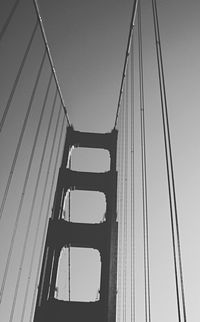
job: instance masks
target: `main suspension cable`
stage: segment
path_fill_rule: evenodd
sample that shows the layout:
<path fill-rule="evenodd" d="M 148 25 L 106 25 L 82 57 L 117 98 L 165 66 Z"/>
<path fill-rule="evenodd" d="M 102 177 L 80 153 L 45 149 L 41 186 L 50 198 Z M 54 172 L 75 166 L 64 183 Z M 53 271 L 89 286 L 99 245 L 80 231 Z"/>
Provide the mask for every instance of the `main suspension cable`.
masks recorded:
<path fill-rule="evenodd" d="M 33 0 L 34 5 L 35 9 L 36 15 L 38 19 L 44 44 L 45 45 L 49 61 L 51 67 L 55 82 L 60 98 L 63 110 L 68 123 L 68 125 L 70 125 L 70 121 L 68 115 L 66 106 L 64 100 L 61 90 L 58 80 L 58 79 L 54 65 L 54 63 L 51 54 L 47 39 L 47 38 L 44 27 L 37 0 Z"/>
<path fill-rule="evenodd" d="M 174 172 L 173 167 L 173 161 L 171 143 L 171 139 L 169 126 L 169 122 L 167 100 L 165 80 L 164 73 L 164 68 L 162 54 L 159 23 L 158 18 L 157 4 L 156 0 L 152 0 L 153 15 L 155 36 L 157 58 L 159 78 L 159 82 L 160 90 L 162 113 L 163 125 L 165 148 L 165 150 L 167 169 L 168 186 L 169 194 L 170 210 L 172 233 L 173 250 L 175 273 L 176 291 L 177 299 L 178 317 L 181 322 L 180 300 L 179 285 L 180 284 L 181 296 L 182 301 L 183 321 L 185 322 L 187 321 L 186 314 L 186 308 L 184 290 L 183 272 L 181 254 L 180 237 L 178 219 L 177 206 L 175 186 Z M 179 268 L 180 283 L 178 279 L 178 272 L 177 263 Z"/>
<path fill-rule="evenodd" d="M 16 0 L 10 12 L 10 13 L 7 18 L 0 32 L 0 41 L 1 41 L 3 37 L 10 22 L 16 10 L 20 0 Z"/>
<path fill-rule="evenodd" d="M 144 243 L 144 268 L 145 290 L 145 316 L 146 322 L 151 322 L 151 310 L 150 289 L 150 280 L 149 247 L 149 240 L 148 217 L 148 208 L 147 185 L 147 170 L 146 149 L 146 145 L 145 122 L 144 98 L 144 91 L 143 68 L 143 56 L 142 39 L 141 16 L 141 11 L 140 0 L 138 6 L 138 30 L 139 64 L 139 77 L 140 99 L 140 107 L 141 129 L 141 143 L 142 165 L 142 186 L 143 208 L 143 221 Z"/>
<path fill-rule="evenodd" d="M 46 55 L 46 51 L 45 49 L 40 66 L 38 72 L 30 99 L 27 111 L 25 117 L 22 127 L 20 135 L 15 152 L 10 171 L 6 186 L 3 197 L 0 209 L 0 220 L 1 220 L 3 213 L 8 194 L 13 175 L 18 157 L 22 141 L 27 124 L 27 123 L 32 106 L 38 84 L 42 70 L 44 63 L 44 62 Z M 0 304 L 2 295 L 0 291 Z"/>
<path fill-rule="evenodd" d="M 118 102 L 116 115 L 115 119 L 114 128 L 116 128 L 117 124 L 118 117 L 122 99 L 122 95 L 124 86 L 124 83 L 126 76 L 127 69 L 130 52 L 132 37 L 133 30 L 134 28 L 135 20 L 137 9 L 138 0 L 134 0 L 133 6 L 131 19 L 129 31 L 127 46 L 126 51 L 124 64 L 120 89 Z"/>
<path fill-rule="evenodd" d="M 27 46 L 23 57 L 19 68 L 14 82 L 12 88 L 6 105 L 3 113 L 2 118 L 0 122 L 0 132 L 1 132 L 7 116 L 11 103 L 17 87 L 18 83 L 24 67 L 27 57 L 30 51 L 31 46 L 36 32 L 38 24 L 38 22 L 37 20 Z"/>

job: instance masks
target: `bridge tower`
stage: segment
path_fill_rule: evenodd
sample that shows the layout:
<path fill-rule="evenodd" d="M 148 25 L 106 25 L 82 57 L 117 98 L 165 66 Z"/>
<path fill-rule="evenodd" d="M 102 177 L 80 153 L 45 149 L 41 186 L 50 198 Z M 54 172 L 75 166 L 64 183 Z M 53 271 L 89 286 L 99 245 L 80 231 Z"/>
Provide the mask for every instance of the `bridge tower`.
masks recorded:
<path fill-rule="evenodd" d="M 116 161 L 117 139 L 117 130 L 104 134 L 80 132 L 74 130 L 71 125 L 67 129 L 65 142 L 61 166 L 59 172 L 53 207 L 52 215 L 49 221 L 43 257 L 34 318 L 34 322 L 79 322 L 83 321 L 92 322 L 116 322 L 116 295 L 117 273 L 117 240 L 118 230 L 116 218 L 117 209 L 117 180 Z M 85 302 L 65 301 L 56 299 L 55 295 L 56 281 L 61 250 L 64 246 L 71 247 L 91 248 L 99 251 L 101 260 L 100 298 L 94 302 Z M 68 190 L 98 191 L 105 193 L 106 205 L 105 221 L 97 224 L 67 222 L 62 216 L 64 199 Z M 110 167 L 109 171 L 101 173 L 85 172 L 74 171 L 69 168 L 69 160 L 72 147 L 79 147 L 105 149 L 109 151 L 110 159 Z"/>

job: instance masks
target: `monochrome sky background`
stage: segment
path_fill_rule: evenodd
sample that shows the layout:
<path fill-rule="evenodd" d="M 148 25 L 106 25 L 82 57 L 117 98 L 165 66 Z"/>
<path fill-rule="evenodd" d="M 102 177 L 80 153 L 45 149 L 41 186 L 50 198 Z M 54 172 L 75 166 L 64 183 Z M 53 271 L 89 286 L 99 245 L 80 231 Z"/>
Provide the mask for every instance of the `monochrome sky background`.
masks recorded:
<path fill-rule="evenodd" d="M 67 107 L 69 118 L 75 129 L 90 132 L 107 132 L 113 129 L 124 60 L 133 1 L 129 0 L 82 0 L 40 0 L 39 5 L 62 93 Z M 199 322 L 200 314 L 199 278 L 200 264 L 199 254 L 200 208 L 199 202 L 200 172 L 199 126 L 200 114 L 199 104 L 200 100 L 199 82 L 200 64 L 200 4 L 198 0 L 185 0 L 169 1 L 159 0 L 158 8 L 166 83 L 172 144 L 176 185 L 181 241 L 186 302 L 188 321 Z M 170 224 L 160 104 L 151 1 L 142 0 L 142 18 L 146 130 L 147 142 L 147 163 L 149 216 L 150 260 L 152 295 L 152 321 L 177 321 L 174 285 Z M 15 16 L 1 44 L 0 80 L 1 106 L 5 105 L 17 67 L 34 24 L 34 9 L 31 1 L 21 0 Z M 21 124 L 20 120 L 27 106 L 26 94 L 36 72 L 35 62 L 39 63 L 42 51 L 41 39 L 38 35 L 33 54 L 23 79 L 27 87 L 20 86 L 19 94 L 8 117 L 6 129 L 1 138 L 1 162 L 0 167 L 1 183 L 1 195 L 4 189 Z M 138 92 L 136 95 L 135 113 L 136 143 L 135 151 L 136 165 L 136 237 L 136 320 L 144 321 L 144 301 L 142 292 L 143 288 L 142 247 L 141 177 L 140 154 Z M 3 219 L 1 235 L 2 254 L 7 251 L 14 220 L 10 213 L 16 213 L 15 199 L 20 196 L 21 176 L 24 170 L 23 160 L 27 158 L 27 146 L 33 135 L 37 117 L 33 114 L 22 150 L 17 173 L 8 202 L 13 207 L 8 208 Z M 0 6 L 0 22 L 2 26 L 14 2 L 3 0 Z M 86 159 L 75 159 L 76 166 L 88 168 L 95 165 L 88 162 L 88 156 L 81 156 Z M 26 229 L 22 223 L 16 245 L 16 259 L 20 248 L 20 237 Z M 1 307 L 3 322 L 8 320 L 7 307 L 4 303 L 4 308 Z M 8 290 L 5 299 L 9 299 L 13 281 L 9 274 Z M 44 91 L 48 72 L 45 72 L 40 89 L 41 95 Z M 21 310 L 19 298 L 15 321 L 20 321 L 17 314 Z M 106 160 L 95 157 L 100 160 L 98 166 L 102 168 Z M 11 276 L 16 263 L 14 258 L 12 263 Z M 28 207 L 28 200 L 24 207 L 24 217 Z M 37 102 L 34 109 L 37 113 Z M 6 263 L 2 260 L 2 268 Z M 135 49 L 137 58 L 137 44 Z M 49 103 L 53 97 L 53 90 Z"/>

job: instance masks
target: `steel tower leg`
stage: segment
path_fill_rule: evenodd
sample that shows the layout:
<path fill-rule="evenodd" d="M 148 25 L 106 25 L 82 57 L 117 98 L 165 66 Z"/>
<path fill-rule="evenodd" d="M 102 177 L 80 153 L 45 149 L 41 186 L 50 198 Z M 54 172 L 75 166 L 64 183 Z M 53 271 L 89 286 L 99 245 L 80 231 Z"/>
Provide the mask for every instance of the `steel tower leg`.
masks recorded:
<path fill-rule="evenodd" d="M 65 142 L 61 166 L 59 172 L 53 207 L 52 215 L 49 221 L 44 252 L 34 318 L 34 322 L 116 322 L 116 295 L 117 273 L 117 238 L 118 230 L 116 218 L 117 196 L 117 177 L 116 164 L 117 130 L 105 134 L 89 133 L 75 131 L 72 127 L 68 127 Z M 63 301 L 55 298 L 56 279 L 58 271 L 58 266 L 60 254 L 63 246 L 91 248 L 99 250 L 101 260 L 101 268 L 100 299 L 94 302 L 83 302 Z M 106 207 L 105 221 L 98 224 L 92 224 L 68 222 L 62 218 L 62 212 L 65 195 L 69 189 L 74 190 L 97 191 L 105 193 Z M 103 173 L 81 172 L 69 170 L 68 166 L 70 151 L 72 147 L 81 147 L 105 149 L 109 151 L 110 157 L 110 170 Z"/>

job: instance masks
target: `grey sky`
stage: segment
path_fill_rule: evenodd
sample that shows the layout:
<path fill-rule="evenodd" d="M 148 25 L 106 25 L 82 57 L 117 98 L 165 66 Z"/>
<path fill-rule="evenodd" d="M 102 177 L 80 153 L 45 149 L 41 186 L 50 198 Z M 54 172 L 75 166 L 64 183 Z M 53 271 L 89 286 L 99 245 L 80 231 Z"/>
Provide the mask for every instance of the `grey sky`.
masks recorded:
<path fill-rule="evenodd" d="M 119 92 L 132 6 L 132 0 L 57 0 L 40 0 L 39 5 L 56 70 L 72 124 L 77 130 L 100 132 L 110 131 L 113 127 Z M 177 193 L 185 284 L 186 302 L 189 321 L 198 322 L 200 317 L 199 276 L 200 267 L 199 250 L 200 211 L 199 200 L 200 173 L 199 126 L 200 112 L 199 107 L 200 97 L 199 84 L 200 60 L 200 2 L 196 0 L 187 1 L 183 0 L 169 1 L 159 0 L 158 6 L 166 81 Z M 145 106 L 146 114 L 149 204 L 152 299 L 152 321 L 176 321 L 176 310 L 174 302 L 173 269 L 171 258 L 171 236 L 170 229 L 161 118 L 151 5 L 151 0 L 142 0 L 142 9 L 144 58 Z M 0 74 L 4 76 L 0 79 L 1 105 L 4 105 L 23 50 L 21 49 L 27 41 L 33 26 L 34 16 L 31 2 L 23 0 L 5 39 L 1 46 Z M 136 172 L 138 176 L 136 180 L 136 221 L 137 225 L 136 238 L 136 257 L 138 261 L 136 265 L 136 288 L 137 300 L 136 315 L 139 321 L 143 321 L 143 296 L 141 291 L 142 275 L 142 260 L 140 174 L 139 134 L 136 134 Z M 4 153 L 1 157 L 1 193 L 3 189 L 19 131 L 21 120 L 19 113 L 13 114 L 8 117 L 8 126 L 1 143 Z M 12 207 L 7 210 L 1 240 L 6 241 L 10 235 L 9 227 L 13 226 L 13 218 L 8 214 L 16 212 L 16 206 L 13 200 L 21 194 L 17 189 L 23 170 L 23 160 L 28 158 L 24 142 L 15 183 L 11 192 L 10 203 Z M 40 60 L 41 39 L 37 37 L 36 50 L 24 77 L 29 80 L 26 85 L 19 88 L 20 92 L 15 104 L 23 115 L 26 107 L 29 88 L 35 74 L 35 62 Z M 1 26 L 11 6 L 8 1 L 4 0 L 0 6 Z M 33 134 L 37 117 L 34 113 L 26 137 L 27 145 Z M 136 130 L 139 131 L 138 93 L 136 93 Z M 14 277 L 9 277 L 9 287 L 5 297 L 7 302 Z M 2 322 L 7 322 L 7 315 L 1 307 Z M 18 234 L 18 247 L 23 234 L 23 224 Z M 41 95 L 45 88 L 46 71 L 40 90 Z M 29 198 L 24 207 L 24 219 L 28 204 Z M 15 260 L 12 267 L 11 276 L 15 266 Z M 35 113 L 37 113 L 37 104 L 35 104 Z"/>

